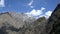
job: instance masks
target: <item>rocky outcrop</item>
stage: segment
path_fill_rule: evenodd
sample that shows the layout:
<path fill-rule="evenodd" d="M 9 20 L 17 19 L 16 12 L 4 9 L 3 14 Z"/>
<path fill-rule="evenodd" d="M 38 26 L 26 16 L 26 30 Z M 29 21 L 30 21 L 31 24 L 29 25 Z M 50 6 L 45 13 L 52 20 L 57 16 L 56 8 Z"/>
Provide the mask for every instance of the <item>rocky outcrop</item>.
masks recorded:
<path fill-rule="evenodd" d="M 38 19 L 31 24 L 27 27 L 24 26 L 21 30 L 23 31 L 19 31 L 23 33 L 21 34 L 43 34 L 40 32 L 44 32 L 45 28 L 44 30 L 47 19 L 44 17 L 42 17 Z"/>
<path fill-rule="evenodd" d="M 22 14 L 18 14 L 14 12 L 9 12 L 11 13 L 7 12 L 4 12 L 6 13 L 0 13 L 0 34 L 4 33 L 5 34 L 6 33 L 7 34 L 7 32 L 10 33 L 11 32 L 15 32 L 13 31 L 18 32 L 23 26 L 23 25 L 32 23 L 35 19 L 34 17 L 30 17 L 26 15 L 21 13 Z M 30 18 L 31 18 L 31 19 L 30 20 Z M 25 24 L 25 22 L 26 22 L 26 23 Z"/>
<path fill-rule="evenodd" d="M 22 13 L 23 14 L 16 14 L 14 11 L 13 13 L 9 12 L 11 13 L 7 12 L 5 13 L 1 13 L 0 16 L 0 34 L 41 34 L 41 32 L 43 32 L 45 24 L 46 24 L 46 20 L 48 20 L 44 17 L 42 17 L 36 20 L 34 19 L 36 18 L 30 17 L 28 16 Z"/>
<path fill-rule="evenodd" d="M 51 15 L 49 19 L 47 24 L 46 29 L 47 34 L 60 34 L 60 5 L 59 3 Z"/>

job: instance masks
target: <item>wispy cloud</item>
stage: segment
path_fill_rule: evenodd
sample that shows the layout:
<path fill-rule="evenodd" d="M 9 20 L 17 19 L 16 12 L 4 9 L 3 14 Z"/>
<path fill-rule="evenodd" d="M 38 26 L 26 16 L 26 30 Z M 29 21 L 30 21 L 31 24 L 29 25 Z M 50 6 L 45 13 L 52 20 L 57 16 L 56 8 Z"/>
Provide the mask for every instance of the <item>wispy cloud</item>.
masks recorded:
<path fill-rule="evenodd" d="M 27 4 L 30 6 L 32 5 L 33 1 L 34 0 L 31 0 L 31 2 Z"/>
<path fill-rule="evenodd" d="M 44 7 L 41 7 L 41 11 L 45 9 Z"/>
<path fill-rule="evenodd" d="M 33 0 L 32 0 L 27 4 L 32 8 L 33 8 L 32 3 L 33 5 Z"/>
<path fill-rule="evenodd" d="M 46 9 L 42 7 L 40 8 L 42 9 L 38 10 L 33 9 L 32 11 L 25 13 L 25 14 L 29 15 L 38 16 L 42 14 L 44 9 Z"/>
<path fill-rule="evenodd" d="M 5 7 L 4 0 L 0 0 L 0 7 Z"/>

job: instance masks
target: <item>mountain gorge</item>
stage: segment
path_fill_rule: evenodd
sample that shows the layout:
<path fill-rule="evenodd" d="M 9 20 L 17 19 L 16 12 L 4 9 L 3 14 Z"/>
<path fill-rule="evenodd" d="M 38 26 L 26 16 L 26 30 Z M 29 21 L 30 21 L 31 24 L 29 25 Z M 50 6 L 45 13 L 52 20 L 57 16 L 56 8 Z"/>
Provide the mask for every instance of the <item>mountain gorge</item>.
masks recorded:
<path fill-rule="evenodd" d="M 56 8 L 48 19 L 44 18 L 46 17 L 41 17 L 37 19 L 36 19 L 32 16 L 29 15 L 29 16 L 23 13 L 19 13 L 19 14 L 15 12 L 10 12 L 0 13 L 0 34 L 59 34 L 60 30 L 60 4 L 58 4 Z"/>

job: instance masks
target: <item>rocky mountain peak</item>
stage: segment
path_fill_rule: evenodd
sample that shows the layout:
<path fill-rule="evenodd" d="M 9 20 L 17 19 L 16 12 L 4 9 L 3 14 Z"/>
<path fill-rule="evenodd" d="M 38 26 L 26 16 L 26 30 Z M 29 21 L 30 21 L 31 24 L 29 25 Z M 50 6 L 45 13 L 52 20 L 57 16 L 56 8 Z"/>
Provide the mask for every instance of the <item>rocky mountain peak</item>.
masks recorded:
<path fill-rule="evenodd" d="M 6 22 L 11 25 L 17 28 L 24 27 L 22 26 L 26 23 L 24 23 L 25 21 L 30 23 L 31 22 L 32 22 L 36 19 L 34 17 L 30 17 L 24 14 L 20 13 L 19 14 L 15 12 L 6 12 L 4 13 L 0 13 L 0 25 L 2 23 L 6 23 Z M 31 18 L 31 19 L 30 20 L 30 18 Z"/>
<path fill-rule="evenodd" d="M 52 33 L 56 34 L 60 34 L 60 27 L 59 29 L 60 25 L 60 5 L 59 3 L 51 15 L 51 17 L 50 17 L 48 22 L 47 25 L 47 29 L 46 29 L 48 34 L 54 34 Z"/>

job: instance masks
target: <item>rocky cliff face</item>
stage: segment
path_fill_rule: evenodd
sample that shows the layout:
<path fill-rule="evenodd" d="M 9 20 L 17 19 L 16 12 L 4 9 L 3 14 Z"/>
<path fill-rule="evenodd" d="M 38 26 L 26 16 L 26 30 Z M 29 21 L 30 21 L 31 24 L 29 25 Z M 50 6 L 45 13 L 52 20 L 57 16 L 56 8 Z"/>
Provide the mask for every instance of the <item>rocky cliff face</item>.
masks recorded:
<path fill-rule="evenodd" d="M 60 34 L 60 5 L 59 3 L 51 15 L 52 16 L 48 19 L 50 20 L 48 21 L 46 30 L 47 34 Z"/>
<path fill-rule="evenodd" d="M 7 13 L 0 13 L 0 34 L 2 34 L 4 31 L 4 34 L 6 33 L 7 34 L 7 32 L 14 31 L 19 31 L 21 27 L 22 29 L 23 25 L 27 24 L 27 25 L 32 23 L 35 19 L 34 17 L 30 17 L 26 15 L 21 13 L 22 14 L 18 14 L 14 12 L 8 13 L 10 12 L 5 12 Z M 26 23 L 25 24 L 25 22 L 26 22 Z"/>
<path fill-rule="evenodd" d="M 0 34 L 41 34 L 39 33 L 43 32 L 44 29 L 43 29 L 45 25 L 46 21 L 45 23 L 46 19 L 45 17 L 42 17 L 36 20 L 35 18 L 31 16 L 31 17 L 26 15 L 22 13 L 21 14 L 17 14 L 14 12 L 9 12 L 11 13 L 7 12 L 5 13 L 1 13 L 0 16 Z"/>
<path fill-rule="evenodd" d="M 24 27 L 24 31 L 23 29 L 24 33 L 25 34 L 41 34 L 41 31 L 42 33 L 45 29 L 44 30 L 47 19 L 44 17 L 42 17 L 40 18 L 33 22 L 34 23 L 28 26 L 30 27 Z"/>

